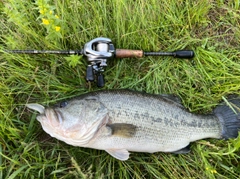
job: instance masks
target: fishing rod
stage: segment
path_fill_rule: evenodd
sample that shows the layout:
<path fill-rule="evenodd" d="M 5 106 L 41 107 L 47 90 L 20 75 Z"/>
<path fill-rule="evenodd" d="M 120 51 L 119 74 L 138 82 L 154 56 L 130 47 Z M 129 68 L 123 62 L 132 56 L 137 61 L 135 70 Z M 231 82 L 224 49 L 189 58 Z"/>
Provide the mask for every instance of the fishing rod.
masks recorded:
<path fill-rule="evenodd" d="M 185 58 L 189 59 L 194 57 L 194 52 L 190 50 L 179 50 L 172 52 L 148 52 L 141 50 L 118 49 L 115 48 L 110 38 L 99 37 L 94 39 L 90 41 L 85 44 L 83 49 L 79 50 L 6 50 L 5 52 L 11 53 L 22 54 L 47 54 L 70 55 L 82 55 L 86 57 L 89 63 L 86 70 L 86 80 L 92 82 L 96 80 L 98 87 L 103 87 L 105 83 L 103 73 L 104 69 L 107 65 L 107 60 L 113 58 L 140 58 L 146 56 L 171 56 L 177 58 Z"/>

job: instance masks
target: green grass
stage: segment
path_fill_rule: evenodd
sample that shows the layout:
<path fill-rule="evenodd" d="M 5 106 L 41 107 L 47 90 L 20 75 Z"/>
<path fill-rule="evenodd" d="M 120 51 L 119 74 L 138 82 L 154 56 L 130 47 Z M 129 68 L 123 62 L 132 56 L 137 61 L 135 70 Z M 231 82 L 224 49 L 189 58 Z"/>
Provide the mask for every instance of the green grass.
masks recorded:
<path fill-rule="evenodd" d="M 191 0 L 167 0 L 163 1 L 153 0 L 128 0 L 84 1 L 74 0 L 56 1 L 44 0 L 38 2 L 28 1 L 2 0 L 0 4 L 0 129 L 0 178 L 145 178 L 238 178 L 240 174 L 240 138 L 228 141 L 216 140 L 203 140 L 192 144 L 192 153 L 185 155 L 132 153 L 128 161 L 122 162 L 113 158 L 103 151 L 74 147 L 54 139 L 45 134 L 36 120 L 36 115 L 25 108 L 25 103 L 34 102 L 46 105 L 53 104 L 60 100 L 98 89 L 95 84 L 90 85 L 85 82 L 85 72 L 87 61 L 80 57 L 77 65 L 71 64 L 71 59 L 55 55 L 20 55 L 3 53 L 3 49 L 80 49 L 87 42 L 94 38 L 102 36 L 111 38 L 116 48 L 142 49 L 149 51 L 172 51 L 185 48 L 194 50 L 196 55 L 193 60 L 181 60 L 168 57 L 147 57 L 139 59 L 113 59 L 108 61 L 108 66 L 105 72 L 106 84 L 104 88 L 109 89 L 126 88 L 158 94 L 163 93 L 175 94 L 181 98 L 185 107 L 195 113 L 208 113 L 224 98 L 231 94 L 240 94 L 240 5 L 240 0 L 225 1 L 221 0 L 214 1 L 204 0 L 195 1 Z M 50 9 L 43 14 L 39 13 L 41 9 L 41 4 Z M 52 20 L 49 25 L 41 24 L 43 18 Z M 62 28 L 58 33 L 55 29 L 56 25 Z"/>

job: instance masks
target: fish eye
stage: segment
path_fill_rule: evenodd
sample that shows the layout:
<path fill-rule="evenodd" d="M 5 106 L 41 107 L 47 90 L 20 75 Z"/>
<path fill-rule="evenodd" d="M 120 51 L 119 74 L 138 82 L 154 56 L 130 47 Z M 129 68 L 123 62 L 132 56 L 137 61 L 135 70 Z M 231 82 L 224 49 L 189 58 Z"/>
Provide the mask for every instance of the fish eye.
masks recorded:
<path fill-rule="evenodd" d="M 59 106 L 61 108 L 62 108 L 66 107 L 68 103 L 65 101 L 64 101 L 60 103 Z"/>

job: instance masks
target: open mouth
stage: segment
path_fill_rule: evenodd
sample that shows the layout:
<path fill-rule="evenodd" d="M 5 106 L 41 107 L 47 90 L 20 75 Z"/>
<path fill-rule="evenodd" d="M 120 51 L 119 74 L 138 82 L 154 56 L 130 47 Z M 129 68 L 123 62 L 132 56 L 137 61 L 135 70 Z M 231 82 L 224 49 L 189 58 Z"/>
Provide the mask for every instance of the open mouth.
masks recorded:
<path fill-rule="evenodd" d="M 44 114 L 45 110 L 45 107 L 39 104 L 33 103 L 29 103 L 31 104 L 26 104 L 26 106 L 30 109 L 32 109 L 39 112 L 40 114 Z"/>
<path fill-rule="evenodd" d="M 47 124 L 47 122 L 49 126 L 49 123 L 52 127 L 56 127 L 62 124 L 63 123 L 63 119 L 61 114 L 62 113 L 56 110 L 51 108 L 46 108 L 48 109 L 45 109 L 44 113 L 39 113 L 41 114 L 37 116 L 37 119 L 39 122 L 43 122 Z"/>
<path fill-rule="evenodd" d="M 53 110 L 55 114 L 54 114 L 56 119 L 58 119 L 60 126 L 63 122 L 62 112 L 61 114 L 61 112 L 54 109 L 51 110 Z"/>

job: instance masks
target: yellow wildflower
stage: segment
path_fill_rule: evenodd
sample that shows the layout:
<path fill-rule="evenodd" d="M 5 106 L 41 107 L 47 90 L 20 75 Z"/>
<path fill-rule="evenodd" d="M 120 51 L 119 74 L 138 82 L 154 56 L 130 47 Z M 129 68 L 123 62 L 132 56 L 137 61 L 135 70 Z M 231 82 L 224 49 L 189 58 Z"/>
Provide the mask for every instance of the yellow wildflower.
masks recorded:
<path fill-rule="evenodd" d="M 44 14 L 44 10 L 41 9 L 39 12 L 41 13 L 39 14 Z"/>
<path fill-rule="evenodd" d="M 211 173 L 217 173 L 217 171 L 215 170 L 211 170 Z"/>
<path fill-rule="evenodd" d="M 53 11 L 51 10 L 48 12 L 51 14 L 53 14 Z"/>
<path fill-rule="evenodd" d="M 59 26 L 55 26 L 55 29 L 57 32 L 60 31 L 61 27 Z"/>
<path fill-rule="evenodd" d="M 54 16 L 58 19 L 59 19 L 59 16 L 57 15 Z"/>
<path fill-rule="evenodd" d="M 210 172 L 214 174 L 218 173 L 215 169 L 211 169 L 207 167 L 206 166 L 206 170 L 210 170 Z"/>
<path fill-rule="evenodd" d="M 43 24 L 45 25 L 49 25 L 49 23 L 50 23 L 48 19 L 43 18 L 42 21 Z"/>
<path fill-rule="evenodd" d="M 39 14 L 46 14 L 44 13 L 48 10 L 45 8 L 41 8 L 39 12 L 41 13 Z"/>

